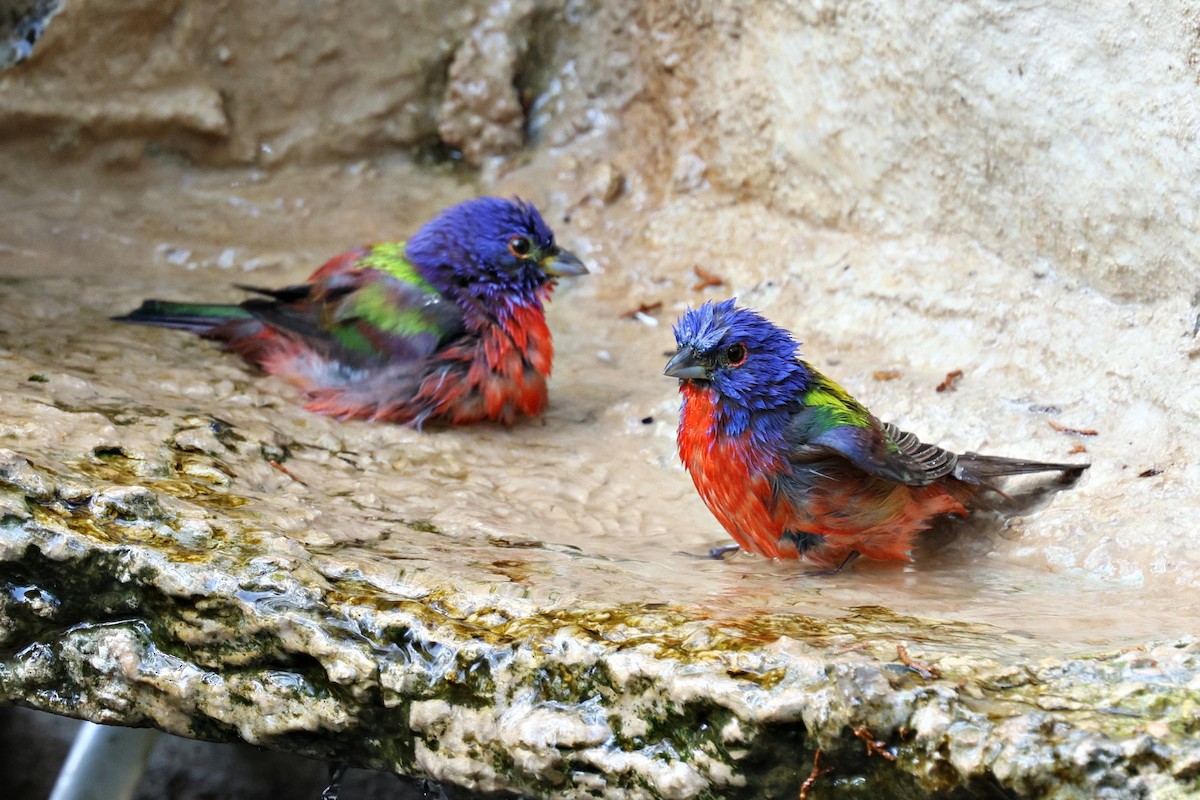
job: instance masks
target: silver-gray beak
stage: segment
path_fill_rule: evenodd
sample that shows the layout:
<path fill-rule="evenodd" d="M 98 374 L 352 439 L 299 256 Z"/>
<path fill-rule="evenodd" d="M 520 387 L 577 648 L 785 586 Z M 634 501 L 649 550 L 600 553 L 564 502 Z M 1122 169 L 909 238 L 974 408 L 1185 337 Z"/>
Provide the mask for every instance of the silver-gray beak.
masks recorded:
<path fill-rule="evenodd" d="M 582 260 L 568 250 L 559 249 L 540 260 L 539 265 L 546 274 L 554 277 L 575 276 L 587 274 L 588 270 Z"/>
<path fill-rule="evenodd" d="M 696 351 L 690 346 L 684 346 L 670 359 L 664 370 L 664 375 L 682 380 L 706 380 L 709 376 L 708 370 L 698 362 Z"/>

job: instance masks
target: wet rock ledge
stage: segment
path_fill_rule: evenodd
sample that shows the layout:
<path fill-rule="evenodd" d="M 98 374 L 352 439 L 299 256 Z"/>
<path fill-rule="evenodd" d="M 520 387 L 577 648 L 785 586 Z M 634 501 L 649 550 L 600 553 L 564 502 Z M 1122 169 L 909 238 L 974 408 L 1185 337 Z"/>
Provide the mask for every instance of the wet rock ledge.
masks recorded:
<path fill-rule="evenodd" d="M 444 781 L 480 792 L 518 792 L 532 797 L 795 798 L 819 748 L 834 771 L 815 780 L 810 797 L 1183 797 L 1200 790 L 1200 643 L 1189 640 L 1071 659 L 1047 659 L 1009 667 L 975 654 L 1010 634 L 986 626 L 921 620 L 866 606 L 826 620 L 771 612 L 745 616 L 671 604 L 601 606 L 506 597 L 471 584 L 419 586 L 381 581 L 339 564 L 337 553 L 308 551 L 284 535 L 256 529 L 236 513 L 241 500 L 183 472 L 135 479 L 114 453 L 52 466 L 7 450 L 0 455 L 0 700 L 103 723 L 157 727 L 177 735 L 217 741 L 242 740 L 270 748 Z"/>

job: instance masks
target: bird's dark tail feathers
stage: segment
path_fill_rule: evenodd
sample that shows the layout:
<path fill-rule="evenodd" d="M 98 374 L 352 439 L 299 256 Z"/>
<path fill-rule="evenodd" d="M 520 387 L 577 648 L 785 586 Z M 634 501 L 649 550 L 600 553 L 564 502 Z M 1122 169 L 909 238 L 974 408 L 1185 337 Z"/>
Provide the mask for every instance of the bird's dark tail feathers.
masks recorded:
<path fill-rule="evenodd" d="M 966 453 L 958 456 L 957 471 L 976 478 L 986 483 L 988 479 L 1014 475 L 1051 471 L 1063 472 L 1066 477 L 1074 478 L 1090 467 L 1090 464 L 1073 464 L 1035 461 L 995 456 L 990 456 L 973 453 Z"/>
<path fill-rule="evenodd" d="M 976 508 L 1007 512 L 1026 513 L 1038 507 L 1054 492 L 1075 481 L 1091 465 L 1033 461 L 1027 460 L 967 453 L 959 456 L 955 475 L 965 482 L 998 496 L 999 500 L 985 498 L 977 493 L 971 497 L 971 504 Z M 1049 471 L 1061 472 L 1060 479 L 1011 496 L 999 488 L 996 478 Z"/>
<path fill-rule="evenodd" d="M 253 319 L 249 311 L 237 305 L 188 303 L 155 300 L 145 300 L 140 307 L 126 315 L 113 317 L 114 321 L 189 331 L 201 335 L 210 334 L 217 328 L 231 321 Z"/>

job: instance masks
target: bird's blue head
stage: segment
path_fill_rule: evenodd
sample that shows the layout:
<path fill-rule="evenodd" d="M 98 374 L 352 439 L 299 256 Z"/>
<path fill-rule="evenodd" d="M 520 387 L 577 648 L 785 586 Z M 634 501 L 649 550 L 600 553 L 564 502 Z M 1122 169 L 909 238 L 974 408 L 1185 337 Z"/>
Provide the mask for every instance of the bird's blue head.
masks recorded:
<path fill-rule="evenodd" d="M 740 416 L 791 405 L 810 383 L 811 375 L 805 364 L 799 360 L 799 344 L 789 332 L 775 325 L 754 311 L 735 306 L 735 298 L 719 303 L 708 302 L 697 308 L 687 310 L 676 323 L 674 331 L 678 349 L 665 368 L 664 375 L 714 389 L 720 397 L 726 412 L 741 412 Z"/>
<path fill-rule="evenodd" d="M 469 306 L 498 313 L 513 306 L 540 302 L 542 288 L 556 277 L 586 274 L 587 268 L 575 255 L 557 246 L 553 233 L 533 205 L 518 198 L 508 199 L 482 197 L 460 203 L 445 210 L 424 225 L 407 243 L 405 253 L 408 259 L 432 285 L 451 297 L 474 300 Z"/>

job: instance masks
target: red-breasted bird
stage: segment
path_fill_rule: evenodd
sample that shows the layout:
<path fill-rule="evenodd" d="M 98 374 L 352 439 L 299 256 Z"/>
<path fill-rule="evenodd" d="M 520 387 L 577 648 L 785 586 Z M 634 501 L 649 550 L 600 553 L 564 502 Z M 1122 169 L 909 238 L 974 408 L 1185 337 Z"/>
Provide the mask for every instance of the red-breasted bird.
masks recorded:
<path fill-rule="evenodd" d="M 679 379 L 682 404 L 678 438 L 679 454 L 705 503 L 741 549 L 769 557 L 801 560 L 837 572 L 861 556 L 881 560 L 908 560 L 915 535 L 929 527 L 932 518 L 944 514 L 965 516 L 981 490 L 994 488 L 990 481 L 1003 476 L 1044 471 L 1080 472 L 1089 465 L 1038 462 L 968 453 L 961 455 L 921 442 L 914 436 L 876 418 L 841 387 L 799 358 L 799 344 L 787 331 L 731 300 L 686 311 L 674 328 L 678 348 L 663 374 Z M 713 557 L 737 547 L 714 548 Z"/>
<path fill-rule="evenodd" d="M 308 409 L 322 414 L 421 425 L 427 422 L 464 424 L 487 420 L 510 424 L 521 416 L 538 416 L 547 405 L 547 379 L 551 371 L 553 347 L 543 308 L 557 277 L 587 273 L 579 258 L 556 245 L 553 233 L 534 206 L 518 199 L 476 198 L 448 208 L 419 229 L 409 241 L 366 245 L 330 259 L 304 283 L 279 289 L 238 287 L 262 296 L 234 305 L 186 303 L 150 300 L 118 321 L 186 330 L 214 340 L 267 373 L 279 375 L 306 392 Z"/>

